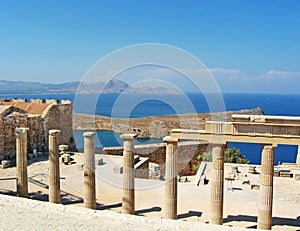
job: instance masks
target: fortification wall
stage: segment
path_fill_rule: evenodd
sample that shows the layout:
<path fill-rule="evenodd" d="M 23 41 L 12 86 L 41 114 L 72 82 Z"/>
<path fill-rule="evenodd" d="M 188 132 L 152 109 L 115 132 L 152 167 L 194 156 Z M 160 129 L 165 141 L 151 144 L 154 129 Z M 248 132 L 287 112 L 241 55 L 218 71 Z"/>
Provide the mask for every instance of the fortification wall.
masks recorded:
<path fill-rule="evenodd" d="M 178 173 L 182 171 L 182 174 L 186 175 L 190 175 L 195 174 L 192 167 L 197 162 L 197 158 L 198 154 L 212 150 L 209 144 L 205 142 L 179 142 L 178 150 L 178 154 L 177 165 Z M 157 144 L 135 145 L 134 154 L 143 157 L 148 157 L 150 162 L 155 163 L 161 165 L 161 173 L 164 177 L 165 172 L 166 152 L 166 144 L 162 143 Z M 110 155 L 123 155 L 123 147 L 107 147 L 102 150 L 106 153 Z"/>
<path fill-rule="evenodd" d="M 48 134 L 49 130 L 53 129 L 57 129 L 61 131 L 60 138 L 60 143 L 63 144 L 69 144 L 72 133 L 73 132 L 72 127 L 72 113 L 73 109 L 72 104 L 70 101 L 64 101 L 64 103 L 62 104 L 52 104 L 47 111 L 44 112 L 42 116 L 43 122 L 43 127 L 45 136 L 47 136 L 46 142 L 47 148 L 48 146 Z"/>
<path fill-rule="evenodd" d="M 44 151 L 48 148 L 47 147 L 45 143 L 45 135 L 43 131 L 43 122 L 41 116 L 28 116 L 27 119 L 27 127 L 29 128 L 28 135 L 28 149 L 30 152 L 34 149 L 37 149 L 37 151 Z"/>
<path fill-rule="evenodd" d="M 19 127 L 25 127 L 29 128 L 28 135 L 28 152 L 32 152 L 35 148 L 38 151 L 44 151 L 48 149 L 48 133 L 50 129 L 57 129 L 61 130 L 60 143 L 63 144 L 69 144 L 72 134 L 72 118 L 73 106 L 71 101 L 64 100 L 60 103 L 56 100 L 51 100 L 33 99 L 29 102 L 44 104 L 44 109 L 46 104 L 48 105 L 42 114 L 30 114 L 26 112 L 26 110 L 21 109 L 16 106 L 8 107 L 3 113 L 0 118 L 0 159 L 12 159 L 15 155 L 15 129 Z M 0 102 L 25 103 L 28 101 L 21 99 L 0 99 Z"/>

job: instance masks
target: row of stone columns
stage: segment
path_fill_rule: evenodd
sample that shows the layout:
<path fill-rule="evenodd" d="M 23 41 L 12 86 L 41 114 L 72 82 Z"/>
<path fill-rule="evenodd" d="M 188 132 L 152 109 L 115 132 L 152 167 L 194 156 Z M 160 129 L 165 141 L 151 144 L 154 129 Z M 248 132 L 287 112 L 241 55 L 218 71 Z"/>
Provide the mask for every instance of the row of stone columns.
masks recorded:
<path fill-rule="evenodd" d="M 264 144 L 262 150 L 261 165 L 260 188 L 258 203 L 258 221 L 257 228 L 270 230 L 272 226 L 272 212 L 273 190 L 273 180 L 274 158 L 274 146 L 269 144 Z M 214 224 L 223 225 L 223 220 L 224 176 L 224 151 L 227 144 L 212 144 L 212 175 L 210 181 L 210 223 Z M 165 218 L 176 219 L 177 217 L 177 177 L 176 164 L 178 140 L 167 137 L 166 136 L 164 140 L 167 144 L 166 151 L 166 173 L 165 196 Z"/>
<path fill-rule="evenodd" d="M 263 145 L 261 165 L 260 189 L 258 207 L 258 229 L 271 229 L 272 223 L 273 178 L 274 158 L 274 146 L 270 145 Z M 210 180 L 211 189 L 210 190 L 210 223 L 223 225 L 223 198 L 224 176 L 224 150 L 227 144 L 212 144 L 212 154 L 213 158 L 212 165 L 212 176 Z M 177 168 L 178 140 L 170 137 L 165 137 L 166 147 L 165 202 L 164 209 L 165 217 L 171 219 L 177 219 Z M 120 136 L 124 140 L 123 163 L 123 184 L 122 207 L 122 212 L 126 214 L 134 214 L 135 208 L 134 179 L 134 155 L 133 151 L 135 134 L 124 134 Z M 95 173 L 95 161 L 94 132 L 85 132 L 84 136 L 84 204 L 86 208 L 96 209 Z M 59 150 L 58 152 L 60 130 L 49 130 L 49 201 L 53 203 L 60 203 L 60 182 L 59 159 Z M 27 128 L 16 128 L 16 135 L 17 169 L 17 196 L 28 197 L 27 162 Z"/>
<path fill-rule="evenodd" d="M 165 218 L 172 219 L 177 219 L 177 166 L 178 144 L 178 140 L 170 137 L 165 137 L 164 140 L 167 144 L 166 149 L 166 162 L 165 181 L 166 179 L 165 188 L 165 203 L 164 208 Z M 125 214 L 134 214 L 135 210 L 135 203 L 134 180 L 134 138 L 137 136 L 134 134 L 124 134 L 120 136 L 123 141 L 123 145 L 124 149 L 123 154 L 123 184 L 122 207 L 122 212 Z"/>
<path fill-rule="evenodd" d="M 86 208 L 96 209 L 96 201 L 95 178 L 95 159 L 94 136 L 94 132 L 86 132 L 83 134 L 84 138 L 84 204 Z M 59 156 L 59 150 L 60 130 L 50 130 L 49 133 L 49 202 L 54 203 L 60 203 L 61 201 L 60 179 Z M 16 135 L 16 162 L 17 190 L 17 196 L 24 197 L 28 198 L 28 187 L 27 164 L 27 134 L 28 128 L 17 128 L 15 133 Z"/>

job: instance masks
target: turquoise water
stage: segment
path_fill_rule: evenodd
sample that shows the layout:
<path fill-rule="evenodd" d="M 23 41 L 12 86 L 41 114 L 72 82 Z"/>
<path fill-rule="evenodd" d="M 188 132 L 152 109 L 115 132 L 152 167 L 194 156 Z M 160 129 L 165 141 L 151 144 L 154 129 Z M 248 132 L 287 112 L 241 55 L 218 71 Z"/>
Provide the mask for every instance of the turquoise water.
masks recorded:
<path fill-rule="evenodd" d="M 122 144 L 122 139 L 119 138 L 121 134 L 115 133 L 109 130 L 99 130 L 95 132 L 95 147 L 100 148 L 104 147 L 121 146 Z M 81 131 L 77 130 L 73 132 L 75 140 L 76 140 L 77 148 L 82 149 L 83 147 L 84 142 L 83 137 L 83 133 L 86 131 Z M 160 139 L 135 139 L 135 144 L 140 145 L 138 144 L 143 144 L 158 143 L 163 141 Z"/>

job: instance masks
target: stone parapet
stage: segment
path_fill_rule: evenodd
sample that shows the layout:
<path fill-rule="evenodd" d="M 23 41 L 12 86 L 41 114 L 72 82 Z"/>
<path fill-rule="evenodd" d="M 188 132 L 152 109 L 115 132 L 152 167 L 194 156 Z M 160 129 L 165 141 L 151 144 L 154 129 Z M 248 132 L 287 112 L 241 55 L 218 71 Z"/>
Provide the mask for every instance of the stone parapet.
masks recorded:
<path fill-rule="evenodd" d="M 196 231 L 200 230 L 213 231 L 246 231 L 249 229 L 243 228 L 205 224 L 199 222 L 181 221 L 173 220 L 150 217 L 136 216 L 120 214 L 116 212 L 105 210 L 92 210 L 70 205 L 67 206 L 59 204 L 55 204 L 34 200 L 30 200 L 22 198 L 18 198 L 5 195 L 0 195 L 0 212 L 2 217 L 1 230 L 30 230 L 33 228 L 39 230 L 56 230 L 60 228 L 67 230 L 82 230 L 82 227 L 87 227 L 87 230 L 145 230 L 159 230 L 163 231 L 174 230 L 185 230 Z"/>

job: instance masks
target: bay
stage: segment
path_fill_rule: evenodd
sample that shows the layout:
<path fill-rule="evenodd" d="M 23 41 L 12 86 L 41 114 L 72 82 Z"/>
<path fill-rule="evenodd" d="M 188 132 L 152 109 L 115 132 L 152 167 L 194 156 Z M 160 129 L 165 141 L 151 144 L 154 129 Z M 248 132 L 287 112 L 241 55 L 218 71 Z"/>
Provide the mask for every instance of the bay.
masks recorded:
<path fill-rule="evenodd" d="M 146 95 L 148 94 L 133 95 L 105 94 L 100 96 L 91 94 L 82 95 L 68 94 L 53 94 L 31 95 L 16 94 L 12 95 L 0 95 L 0 98 L 24 98 L 28 100 L 33 99 L 56 99 L 61 100 L 65 99 L 73 101 L 76 97 L 74 108 L 74 113 L 81 113 L 102 115 L 112 117 L 129 117 L 133 118 L 174 114 L 180 114 L 192 112 L 205 113 L 211 112 L 204 95 L 197 93 L 189 93 L 184 95 Z M 224 103 L 227 111 L 247 109 L 260 107 L 266 115 L 300 116 L 300 95 L 264 94 L 223 94 Z M 242 154 L 246 156 L 252 164 L 260 164 L 261 148 L 260 144 L 234 143 L 228 143 L 228 147 L 236 147 L 240 149 Z M 275 165 L 279 162 L 296 162 L 297 146 L 285 145 L 279 145 L 275 150 Z M 119 138 L 119 134 L 115 134 L 110 131 L 97 131 L 96 147 L 119 146 L 123 143 Z M 74 131 L 76 142 L 79 148 L 83 147 L 82 131 Z M 148 142 L 161 142 L 161 140 L 136 140 L 137 144 Z M 91 107 L 89 103 L 96 98 L 99 98 L 95 107 Z M 121 104 L 117 104 L 120 97 L 126 97 L 125 103 Z M 188 100 L 190 104 L 186 103 Z M 130 107 L 127 105 L 133 105 Z"/>

